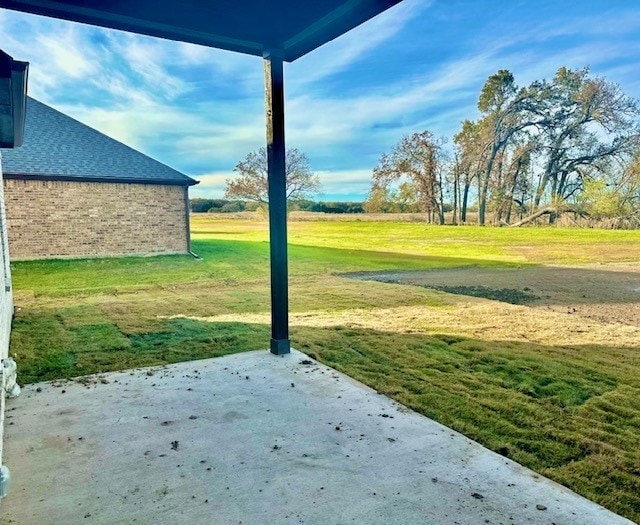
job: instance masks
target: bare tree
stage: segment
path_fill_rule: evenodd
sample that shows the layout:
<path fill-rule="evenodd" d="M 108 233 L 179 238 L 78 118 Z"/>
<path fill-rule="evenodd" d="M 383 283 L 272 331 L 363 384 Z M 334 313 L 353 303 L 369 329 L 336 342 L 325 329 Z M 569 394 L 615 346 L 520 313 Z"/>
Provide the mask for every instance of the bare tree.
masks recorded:
<path fill-rule="evenodd" d="M 265 147 L 250 153 L 236 165 L 234 172 L 239 173 L 236 178 L 226 180 L 225 197 L 231 199 L 244 199 L 254 201 L 264 205 L 268 204 L 267 178 L 267 152 Z M 286 150 L 286 194 L 288 199 L 297 200 L 309 198 L 316 195 L 320 187 L 319 177 L 312 172 L 307 156 L 296 148 Z"/>

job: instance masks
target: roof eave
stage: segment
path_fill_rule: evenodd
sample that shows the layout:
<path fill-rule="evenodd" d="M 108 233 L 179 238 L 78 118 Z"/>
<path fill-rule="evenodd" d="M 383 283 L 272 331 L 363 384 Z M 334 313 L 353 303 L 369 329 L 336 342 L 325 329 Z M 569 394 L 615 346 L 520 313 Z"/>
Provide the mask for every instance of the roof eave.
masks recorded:
<path fill-rule="evenodd" d="M 54 0 L 0 0 L 0 7 L 45 16 L 168 39 L 187 42 L 257 56 L 264 56 L 265 52 L 276 50 L 281 52 L 285 61 L 292 62 L 397 4 L 403 0 L 346 0 L 341 6 L 315 21 L 297 34 L 290 37 L 284 42 L 263 42 L 258 40 L 241 39 L 227 35 L 205 32 L 193 28 L 175 25 L 169 20 L 161 22 L 115 12 L 108 9 L 109 3 L 95 3 L 86 5 Z M 240 8 L 235 4 L 234 9 Z"/>
<path fill-rule="evenodd" d="M 186 176 L 186 180 L 168 179 L 144 179 L 132 177 L 126 178 L 80 176 L 72 175 L 18 173 L 4 172 L 3 179 L 24 180 L 51 181 L 80 182 L 107 183 L 119 184 L 117 183 L 156 185 L 163 185 L 189 187 L 199 184 L 199 181 Z"/>
<path fill-rule="evenodd" d="M 328 42 L 337 38 L 402 1 L 403 0 L 378 0 L 374 2 L 363 0 L 349 0 L 340 7 L 314 23 L 303 31 L 287 40 L 283 45 L 284 59 L 290 62 L 303 56 Z"/>

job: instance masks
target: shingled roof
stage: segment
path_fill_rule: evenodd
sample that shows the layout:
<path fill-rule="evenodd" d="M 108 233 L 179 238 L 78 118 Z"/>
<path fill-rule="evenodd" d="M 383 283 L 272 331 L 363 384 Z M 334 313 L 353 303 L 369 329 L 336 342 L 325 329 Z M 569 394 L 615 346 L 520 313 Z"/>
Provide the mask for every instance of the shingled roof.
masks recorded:
<path fill-rule="evenodd" d="M 24 143 L 22 147 L 10 150 L 2 150 L 2 169 L 4 178 L 9 179 L 62 180 L 89 182 L 116 182 L 190 186 L 199 183 L 193 179 L 166 165 L 149 157 L 138 151 L 34 99 L 29 97 L 27 103 Z"/>

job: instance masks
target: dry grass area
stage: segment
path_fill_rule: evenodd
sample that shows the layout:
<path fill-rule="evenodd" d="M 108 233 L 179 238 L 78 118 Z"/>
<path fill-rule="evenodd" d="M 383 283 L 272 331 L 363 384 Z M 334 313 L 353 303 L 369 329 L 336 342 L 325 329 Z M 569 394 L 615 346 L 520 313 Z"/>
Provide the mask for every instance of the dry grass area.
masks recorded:
<path fill-rule="evenodd" d="M 401 221 L 372 222 L 336 220 L 290 222 L 290 281 L 292 345 L 432 418 L 634 520 L 640 520 L 640 329 L 638 318 L 640 278 L 640 232 L 535 228 L 520 230 L 468 227 L 440 227 Z M 11 351 L 20 364 L 22 380 L 27 382 L 209 357 L 268 346 L 269 332 L 269 302 L 267 225 L 263 218 L 230 218 L 209 214 L 193 217 L 194 249 L 203 260 L 182 256 L 71 261 L 34 261 L 14 264 L 16 304 L 21 308 L 15 319 Z"/>
<path fill-rule="evenodd" d="M 577 315 L 571 316 L 551 311 L 533 310 L 529 307 L 473 298 L 451 300 L 450 307 L 426 308 L 422 305 L 336 310 L 314 310 L 291 314 L 291 325 L 321 328 L 342 327 L 402 334 L 420 333 L 431 335 L 445 334 L 490 341 L 511 341 L 552 346 L 614 345 L 624 348 L 640 348 L 640 327 L 590 320 Z M 224 323 L 237 322 L 256 324 L 268 324 L 270 319 L 268 312 L 259 313 L 235 314 L 230 313 L 204 317 L 179 314 L 170 318 L 184 317 L 200 321 Z"/>
<path fill-rule="evenodd" d="M 425 214 L 419 213 L 330 213 L 299 211 L 293 211 L 288 214 L 289 221 L 297 222 L 320 221 L 361 222 L 395 222 L 399 221 L 404 222 L 425 223 Z M 267 220 L 267 211 L 260 209 L 253 212 L 213 213 L 191 213 L 192 220 L 199 224 L 208 223 L 215 221 L 224 221 L 240 219 L 246 221 L 253 221 L 262 222 Z M 471 216 L 470 221 L 475 220 Z"/>
<path fill-rule="evenodd" d="M 322 221 L 373 222 L 402 222 L 425 223 L 426 219 L 425 213 L 353 213 L 347 214 L 299 211 L 294 211 L 289 214 L 289 221 Z M 599 228 L 604 229 L 637 228 L 633 221 L 616 219 L 593 219 L 577 217 L 572 214 L 564 214 L 558 218 L 556 226 L 574 228 Z M 261 209 L 253 212 L 217 213 L 195 213 L 191 215 L 197 219 L 202 218 L 206 220 L 220 220 L 237 219 L 263 221 L 267 215 L 265 211 Z M 470 210 L 467 214 L 464 225 L 475 227 L 478 221 L 478 213 Z M 548 217 L 544 216 L 533 222 L 537 226 L 548 227 Z M 451 225 L 453 221 L 453 212 L 445 212 L 445 224 Z M 488 212 L 486 219 L 488 225 L 495 225 L 493 214 Z M 524 214 L 513 218 L 513 222 L 523 219 Z"/>

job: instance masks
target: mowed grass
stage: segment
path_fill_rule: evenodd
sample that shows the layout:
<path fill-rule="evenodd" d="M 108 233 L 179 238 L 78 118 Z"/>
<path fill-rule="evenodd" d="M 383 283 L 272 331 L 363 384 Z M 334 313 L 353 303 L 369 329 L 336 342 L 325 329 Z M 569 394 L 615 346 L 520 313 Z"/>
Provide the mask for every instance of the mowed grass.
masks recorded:
<path fill-rule="evenodd" d="M 462 258 L 480 261 L 494 261 L 517 263 L 567 264 L 636 261 L 640 260 L 640 232 L 629 230 L 608 231 L 604 230 L 571 228 L 504 228 L 465 226 L 434 226 L 417 223 L 386 221 L 382 222 L 364 221 L 289 221 L 289 241 L 295 245 L 306 245 L 343 249 L 372 250 L 378 252 L 410 254 L 425 256 Z M 267 223 L 259 221 L 232 220 L 200 214 L 191 219 L 192 233 L 196 239 L 216 238 L 221 239 L 267 241 Z"/>
<path fill-rule="evenodd" d="M 430 417 L 632 519 L 640 520 L 640 345 L 633 328 L 590 322 L 581 326 L 551 313 L 538 317 L 526 307 L 482 302 L 419 287 L 349 280 L 339 275 L 344 272 L 449 268 L 468 266 L 506 266 L 547 263 L 560 264 L 639 261 L 640 232 L 537 228 L 513 229 L 432 226 L 397 222 L 290 222 L 290 287 L 293 346 Z M 192 221 L 194 250 L 203 258 L 199 261 L 189 256 L 25 262 L 14 263 L 15 304 L 19 307 L 14 323 L 11 352 L 19 362 L 22 383 L 210 357 L 267 347 L 269 336 L 269 248 L 265 221 L 196 216 Z M 525 325 L 497 329 L 504 320 Z"/>

